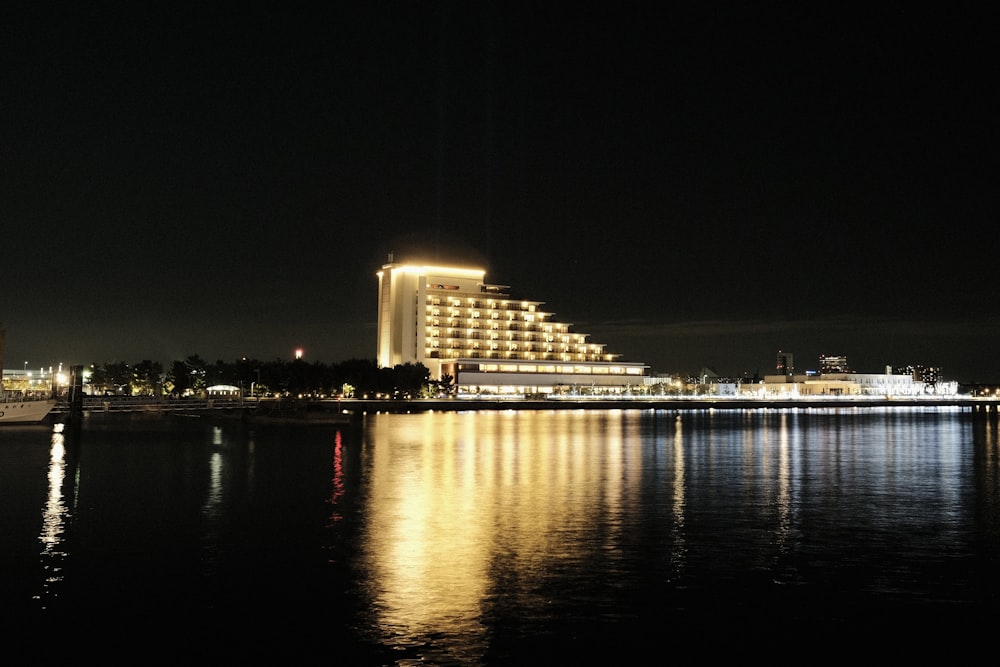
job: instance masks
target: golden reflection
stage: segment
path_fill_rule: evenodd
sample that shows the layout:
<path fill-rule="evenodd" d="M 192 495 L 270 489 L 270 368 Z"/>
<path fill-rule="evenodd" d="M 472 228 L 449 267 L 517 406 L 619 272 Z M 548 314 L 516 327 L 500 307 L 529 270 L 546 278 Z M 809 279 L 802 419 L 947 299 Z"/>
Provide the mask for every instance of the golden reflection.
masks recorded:
<path fill-rule="evenodd" d="M 786 414 L 781 414 L 778 436 L 778 465 L 776 503 L 778 514 L 778 524 L 776 529 L 778 548 L 783 553 L 787 552 L 792 535 L 792 489 L 788 418 Z"/>
<path fill-rule="evenodd" d="M 674 472 L 672 506 L 672 514 L 673 518 L 671 548 L 671 564 L 674 577 L 682 575 L 687 563 L 687 546 L 685 529 L 686 495 L 684 437 L 683 422 L 679 414 L 675 420 L 675 425 L 673 441 L 673 466 Z"/>
<path fill-rule="evenodd" d="M 42 586 L 42 593 L 36 597 L 43 605 L 57 594 L 53 588 L 63 579 L 62 564 L 68 554 L 61 550 L 69 512 L 64 500 L 63 489 L 66 473 L 66 446 L 63 430 L 63 424 L 55 424 L 51 438 L 50 459 L 48 471 L 48 495 L 42 513 L 42 527 L 39 539 L 42 545 L 41 558 L 45 576 Z"/>
<path fill-rule="evenodd" d="M 476 518 L 484 506 L 476 501 L 476 490 L 454 471 L 462 456 L 475 456 L 474 449 L 459 448 L 453 423 L 443 423 L 434 415 L 399 416 L 399 420 L 408 422 L 393 438 L 393 445 L 373 448 L 369 555 L 376 585 L 375 602 L 380 613 L 380 624 L 390 636 L 404 636 L 448 627 L 463 634 L 479 630 L 475 627 L 479 601 L 485 593 L 488 540 L 483 521 Z M 444 427 L 437 430 L 425 430 L 430 422 Z"/>
<path fill-rule="evenodd" d="M 500 595 L 535 595 L 554 568 L 584 568 L 598 545 L 602 567 L 613 569 L 619 560 L 623 536 L 640 494 L 642 463 L 640 447 L 627 448 L 625 442 L 638 442 L 638 434 L 625 434 L 639 426 L 626 419 L 623 412 L 551 410 L 373 416 L 366 426 L 365 468 L 369 475 L 369 496 L 364 549 L 373 606 L 385 642 L 401 645 L 420 642 L 433 633 L 436 645 L 483 649 L 487 640 L 483 616 L 492 599 Z M 497 578 L 516 582 L 517 590 L 498 590 Z M 455 655 L 455 661 L 475 658 Z"/>
<path fill-rule="evenodd" d="M 329 525 L 332 525 L 342 520 L 343 516 L 338 505 L 345 491 L 343 450 L 342 433 L 338 430 L 335 435 L 334 446 L 334 458 L 333 465 L 334 475 L 332 481 L 333 490 L 331 496 L 330 503 L 332 508 Z"/>
<path fill-rule="evenodd" d="M 976 418 L 973 422 L 974 434 L 977 449 L 981 447 L 983 460 L 982 469 L 982 480 L 977 486 L 978 504 L 983 508 L 1000 506 L 1000 439 L 997 435 L 998 419 L 997 414 L 986 414 Z M 995 543 L 1000 532 L 1000 522 L 992 521 L 985 521 L 983 530 L 990 543 Z"/>

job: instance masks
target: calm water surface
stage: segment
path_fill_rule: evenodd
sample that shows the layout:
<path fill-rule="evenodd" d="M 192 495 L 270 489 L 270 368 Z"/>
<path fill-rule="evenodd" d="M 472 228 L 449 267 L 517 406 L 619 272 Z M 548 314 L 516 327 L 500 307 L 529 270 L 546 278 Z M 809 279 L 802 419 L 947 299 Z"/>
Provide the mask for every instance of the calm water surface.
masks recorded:
<path fill-rule="evenodd" d="M 89 415 L 78 430 L 41 426 L 0 428 L 0 603 L 7 620 L 61 630 L 96 623 L 141 630 L 146 650 L 188 651 L 346 664 L 561 664 L 602 655 L 608 663 L 636 663 L 651 651 L 663 658 L 683 647 L 761 649 L 783 655 L 801 638 L 824 642 L 824 652 L 889 638 L 912 648 L 928 641 L 969 645 L 982 619 L 995 614 L 1000 586 L 1000 454 L 996 419 L 953 408 L 733 411 L 529 411 L 368 415 L 361 427 L 255 425 L 208 418 Z"/>

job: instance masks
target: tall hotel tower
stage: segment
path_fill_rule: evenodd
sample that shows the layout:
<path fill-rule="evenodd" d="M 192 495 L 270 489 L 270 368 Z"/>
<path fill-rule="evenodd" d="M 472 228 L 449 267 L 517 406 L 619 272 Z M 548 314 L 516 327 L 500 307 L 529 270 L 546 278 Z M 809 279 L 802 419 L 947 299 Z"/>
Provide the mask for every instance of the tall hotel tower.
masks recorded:
<path fill-rule="evenodd" d="M 522 394 L 529 395 L 578 392 L 616 394 L 642 383 L 648 365 L 617 361 L 621 355 L 606 353 L 604 345 L 587 342 L 588 334 L 571 332 L 571 325 L 554 321 L 551 313 L 541 309 L 543 302 L 518 299 L 509 295 L 507 286 L 485 284 L 483 269 L 394 263 L 391 256 L 379 273 L 377 362 L 380 368 L 418 362 L 429 368 L 432 378 L 453 377 L 460 395 L 481 394 Z"/>

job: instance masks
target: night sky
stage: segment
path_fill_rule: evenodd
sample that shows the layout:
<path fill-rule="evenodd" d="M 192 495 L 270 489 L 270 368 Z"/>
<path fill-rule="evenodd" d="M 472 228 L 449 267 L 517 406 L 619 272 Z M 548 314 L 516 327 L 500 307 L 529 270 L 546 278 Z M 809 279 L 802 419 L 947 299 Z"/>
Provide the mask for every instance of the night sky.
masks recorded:
<path fill-rule="evenodd" d="M 845 14 L 840 6 L 685 10 L 606 3 L 434 2 L 327 3 L 321 14 L 283 6 L 150 3 L 7 6 L 0 15 L 0 239 L 0 322 L 7 331 L 7 368 L 153 359 L 164 364 L 196 354 L 209 361 L 291 359 L 300 346 L 307 360 L 331 363 L 376 355 L 377 271 L 388 255 L 480 265 L 488 282 L 511 286 L 513 295 L 537 300 L 593 341 L 661 373 L 771 374 L 778 349 L 793 352 L 797 371 L 817 367 L 819 354 L 844 355 L 859 372 L 882 372 L 887 364 L 939 366 L 947 379 L 1000 383 L 1000 313 L 996 291 L 998 187 L 995 25 L 988 17 L 905 7 Z"/>

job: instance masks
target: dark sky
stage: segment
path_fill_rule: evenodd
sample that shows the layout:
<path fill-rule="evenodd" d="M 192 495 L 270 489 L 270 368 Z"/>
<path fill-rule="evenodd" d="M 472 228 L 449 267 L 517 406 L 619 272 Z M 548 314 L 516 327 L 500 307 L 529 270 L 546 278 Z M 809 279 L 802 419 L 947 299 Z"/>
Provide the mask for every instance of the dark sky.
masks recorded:
<path fill-rule="evenodd" d="M 3 262 L 0 321 L 7 330 L 7 367 L 175 359 L 290 359 L 299 345 L 311 361 L 375 358 L 376 272 L 391 250 L 399 258 L 416 247 L 433 259 L 468 258 L 487 269 L 487 281 L 511 286 L 516 295 L 543 301 L 558 319 L 655 372 L 771 373 L 779 348 L 794 353 L 797 370 L 816 367 L 819 354 L 844 354 L 855 370 L 880 373 L 886 365 L 929 364 L 958 381 L 1000 381 L 1000 311 L 995 298 L 998 207 L 996 24 L 986 16 L 902 8 L 844 13 L 838 6 L 691 10 L 606 3 L 434 2 L 327 3 L 322 13 L 252 3 L 240 6 L 149 2 L 76 6 L 34 4 L 0 13 L 0 256 Z"/>

